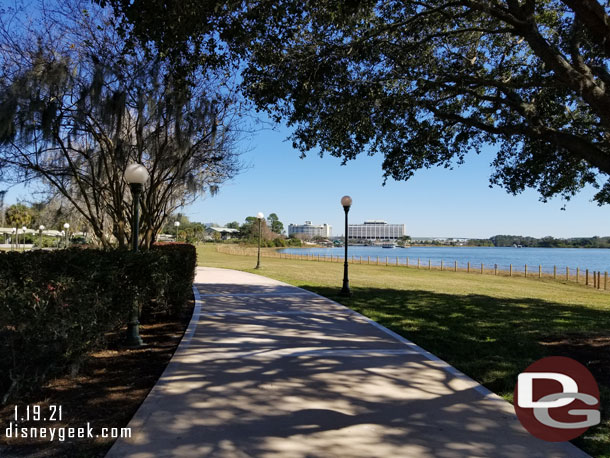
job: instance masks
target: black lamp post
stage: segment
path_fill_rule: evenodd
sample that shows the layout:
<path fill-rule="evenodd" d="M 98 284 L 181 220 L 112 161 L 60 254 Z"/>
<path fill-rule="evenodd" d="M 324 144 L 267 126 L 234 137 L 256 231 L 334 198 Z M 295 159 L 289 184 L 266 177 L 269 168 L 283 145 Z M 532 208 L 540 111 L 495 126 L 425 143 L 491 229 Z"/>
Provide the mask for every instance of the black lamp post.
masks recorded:
<path fill-rule="evenodd" d="M 43 231 L 45 230 L 45 226 L 44 225 L 40 225 L 39 227 L 40 241 L 40 249 L 44 248 L 43 247 Z"/>
<path fill-rule="evenodd" d="M 259 269 L 260 267 L 260 260 L 261 246 L 262 228 L 262 220 L 264 219 L 264 215 L 262 212 L 258 212 L 257 216 L 258 220 L 258 248 L 257 263 L 255 269 Z"/>
<path fill-rule="evenodd" d="M 130 164 L 125 171 L 125 178 L 131 188 L 133 207 L 132 232 L 132 250 L 135 254 L 138 250 L 139 238 L 139 201 L 141 192 L 144 184 L 148 180 L 149 176 L 148 172 L 144 166 L 140 164 Z M 139 334 L 139 304 L 134 300 L 132 307 L 127 330 L 127 341 L 126 343 L 128 347 L 139 347 L 144 344 Z"/>
<path fill-rule="evenodd" d="M 23 244 L 23 248 L 25 251 L 25 244 L 26 242 L 25 235 L 27 231 L 27 227 L 26 226 L 22 226 L 23 236 L 22 242 Z"/>
<path fill-rule="evenodd" d="M 62 226 L 64 227 L 65 243 L 65 248 L 68 248 L 69 238 L 69 232 L 70 224 L 68 223 L 66 223 Z"/>
<path fill-rule="evenodd" d="M 343 285 L 339 295 L 346 296 L 351 296 L 352 294 L 349 286 L 348 267 L 348 213 L 352 204 L 352 200 L 350 196 L 343 196 L 341 200 L 341 205 L 343 206 L 345 214 L 345 240 L 344 244 L 345 248 L 344 271 Z"/>
<path fill-rule="evenodd" d="M 174 225 L 176 229 L 175 242 L 178 242 L 178 230 L 180 226 L 180 222 L 175 220 Z"/>

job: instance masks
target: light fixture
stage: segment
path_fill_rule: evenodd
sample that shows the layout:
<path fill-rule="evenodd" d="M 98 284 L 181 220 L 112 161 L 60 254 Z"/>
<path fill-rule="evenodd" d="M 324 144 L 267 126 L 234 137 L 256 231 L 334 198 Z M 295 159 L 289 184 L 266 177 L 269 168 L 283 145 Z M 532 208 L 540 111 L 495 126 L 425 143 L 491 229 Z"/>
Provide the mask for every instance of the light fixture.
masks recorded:
<path fill-rule="evenodd" d="M 44 225 L 40 225 L 39 227 L 40 241 L 40 249 L 44 248 L 43 247 L 43 231 L 45 230 L 45 226 Z"/>
<path fill-rule="evenodd" d="M 257 263 L 255 269 L 260 269 L 260 260 L 261 248 L 262 226 L 262 220 L 264 219 L 264 215 L 261 211 L 257 213 L 258 223 L 258 248 Z"/>
<path fill-rule="evenodd" d="M 352 204 L 352 198 L 347 195 L 341 198 L 341 205 L 343 206 L 345 214 L 345 228 L 344 245 L 345 249 L 344 266 L 344 272 L 343 285 L 340 294 L 344 296 L 351 296 L 351 291 L 349 286 L 348 265 L 348 213 Z"/>
<path fill-rule="evenodd" d="M 132 251 L 137 254 L 139 241 L 139 202 L 141 193 L 143 186 L 149 179 L 149 174 L 146 168 L 142 164 L 136 163 L 132 163 L 125 169 L 124 178 L 131 188 L 133 209 L 132 216 Z M 139 334 L 139 304 L 135 299 L 131 308 L 131 314 L 127 330 L 127 346 L 132 348 L 142 346 L 143 342 Z"/>

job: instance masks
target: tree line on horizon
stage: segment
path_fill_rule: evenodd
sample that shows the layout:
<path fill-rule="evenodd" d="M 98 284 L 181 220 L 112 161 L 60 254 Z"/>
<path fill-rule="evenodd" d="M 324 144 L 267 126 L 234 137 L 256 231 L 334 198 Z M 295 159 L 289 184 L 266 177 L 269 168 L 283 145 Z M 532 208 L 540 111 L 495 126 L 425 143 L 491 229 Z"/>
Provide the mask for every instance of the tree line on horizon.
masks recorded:
<path fill-rule="evenodd" d="M 467 246 L 511 247 L 515 246 L 545 248 L 610 248 L 610 236 L 600 237 L 599 236 L 587 237 L 557 238 L 549 236 L 538 238 L 528 236 L 512 235 L 496 235 L 486 239 L 468 239 Z"/>

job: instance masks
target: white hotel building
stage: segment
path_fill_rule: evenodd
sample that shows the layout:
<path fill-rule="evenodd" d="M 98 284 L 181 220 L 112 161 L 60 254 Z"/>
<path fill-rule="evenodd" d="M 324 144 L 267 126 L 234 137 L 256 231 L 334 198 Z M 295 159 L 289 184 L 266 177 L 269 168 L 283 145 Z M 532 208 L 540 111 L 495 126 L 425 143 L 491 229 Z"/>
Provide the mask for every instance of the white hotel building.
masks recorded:
<path fill-rule="evenodd" d="M 304 225 L 289 224 L 288 229 L 288 236 L 299 234 L 303 234 L 307 236 L 312 238 L 318 236 L 327 238 L 331 237 L 332 233 L 332 227 L 326 224 L 318 225 L 313 225 L 310 221 L 306 221 Z"/>
<path fill-rule="evenodd" d="M 348 239 L 359 240 L 357 241 L 378 240 L 396 240 L 406 235 L 406 231 L 405 224 L 389 224 L 385 221 L 377 220 L 365 221 L 363 224 L 348 224 Z"/>

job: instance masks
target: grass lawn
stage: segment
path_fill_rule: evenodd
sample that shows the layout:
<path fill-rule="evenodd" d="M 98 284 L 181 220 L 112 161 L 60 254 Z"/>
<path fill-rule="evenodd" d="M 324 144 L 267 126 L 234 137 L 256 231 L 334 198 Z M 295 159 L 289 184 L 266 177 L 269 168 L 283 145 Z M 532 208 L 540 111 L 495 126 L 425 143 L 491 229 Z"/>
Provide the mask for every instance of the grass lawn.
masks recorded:
<path fill-rule="evenodd" d="M 343 264 L 262 257 L 260 270 L 254 270 L 256 257 L 224 254 L 216 251 L 213 245 L 198 246 L 198 264 L 204 266 L 229 268 L 260 274 L 313 291 L 350 307 L 409 339 L 438 356 L 511 402 L 517 375 L 531 363 L 544 356 L 557 355 L 572 357 L 588 367 L 596 378 L 600 387 L 602 399 L 602 424 L 591 429 L 574 443 L 595 457 L 610 457 L 610 420 L 606 414 L 610 409 L 610 293 L 551 279 L 533 279 L 423 270 L 396 266 L 350 265 L 350 285 L 353 292 L 353 298 L 338 297 L 343 275 Z"/>

